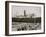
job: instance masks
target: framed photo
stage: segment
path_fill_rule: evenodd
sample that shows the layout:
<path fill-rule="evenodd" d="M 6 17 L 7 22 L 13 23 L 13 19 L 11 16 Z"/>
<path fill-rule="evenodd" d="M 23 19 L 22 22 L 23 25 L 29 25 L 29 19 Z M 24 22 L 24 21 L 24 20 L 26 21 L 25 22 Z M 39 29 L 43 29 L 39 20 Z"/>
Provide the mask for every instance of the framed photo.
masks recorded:
<path fill-rule="evenodd" d="M 33 2 L 26 2 L 12 1 L 6 1 L 5 4 L 5 35 L 7 36 L 12 35 L 10 36 L 17 35 L 26 35 L 39 34 L 44 34 L 45 32 L 45 3 L 41 3 Z"/>

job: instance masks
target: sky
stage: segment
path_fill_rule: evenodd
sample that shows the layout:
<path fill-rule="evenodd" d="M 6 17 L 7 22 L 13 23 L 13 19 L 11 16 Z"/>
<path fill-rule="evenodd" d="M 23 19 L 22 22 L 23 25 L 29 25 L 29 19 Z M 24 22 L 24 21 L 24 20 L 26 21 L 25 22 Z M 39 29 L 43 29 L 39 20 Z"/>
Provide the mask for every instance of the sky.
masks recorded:
<path fill-rule="evenodd" d="M 11 8 L 12 12 L 12 17 L 21 16 L 19 15 L 24 15 L 24 10 L 25 10 L 27 15 L 35 14 L 35 17 L 41 17 L 41 7 L 31 6 L 20 6 L 12 5 L 12 10 Z"/>

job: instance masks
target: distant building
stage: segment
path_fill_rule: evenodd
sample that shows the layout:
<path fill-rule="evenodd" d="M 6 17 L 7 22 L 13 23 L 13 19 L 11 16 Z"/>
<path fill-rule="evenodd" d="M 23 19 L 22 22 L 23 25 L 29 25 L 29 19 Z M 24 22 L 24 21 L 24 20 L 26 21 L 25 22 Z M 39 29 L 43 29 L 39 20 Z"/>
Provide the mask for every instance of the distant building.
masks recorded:
<path fill-rule="evenodd" d="M 26 18 L 26 11 L 24 9 L 24 15 Z"/>
<path fill-rule="evenodd" d="M 24 10 L 24 15 L 20 15 L 15 17 L 18 18 L 30 18 L 34 17 L 34 14 L 26 14 L 26 10 Z"/>

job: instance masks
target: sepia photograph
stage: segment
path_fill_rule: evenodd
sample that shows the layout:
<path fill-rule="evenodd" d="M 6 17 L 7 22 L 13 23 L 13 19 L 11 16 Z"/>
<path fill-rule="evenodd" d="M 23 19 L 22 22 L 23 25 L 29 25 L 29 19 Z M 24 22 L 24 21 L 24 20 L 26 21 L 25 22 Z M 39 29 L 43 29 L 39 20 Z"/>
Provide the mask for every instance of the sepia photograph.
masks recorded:
<path fill-rule="evenodd" d="M 5 24 L 6 30 L 6 35 L 20 35 L 33 34 L 44 34 L 45 32 L 45 23 L 44 25 L 45 21 L 45 16 L 44 18 L 45 14 L 45 4 L 44 3 L 40 3 L 30 2 L 20 2 L 14 1 L 16 2 L 12 1 L 6 1 L 5 5 L 6 3 L 6 14 L 5 12 L 6 18 L 6 26 Z"/>
<path fill-rule="evenodd" d="M 41 7 L 31 6 L 17 6 L 13 5 L 12 8 L 12 31 L 18 31 L 31 30 L 37 30 L 41 29 Z"/>

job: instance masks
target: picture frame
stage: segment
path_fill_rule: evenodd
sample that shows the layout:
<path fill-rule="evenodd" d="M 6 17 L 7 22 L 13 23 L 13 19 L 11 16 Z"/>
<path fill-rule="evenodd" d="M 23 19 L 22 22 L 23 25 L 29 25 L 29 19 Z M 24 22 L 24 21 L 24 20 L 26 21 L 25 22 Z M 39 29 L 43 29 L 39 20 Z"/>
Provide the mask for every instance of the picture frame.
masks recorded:
<path fill-rule="evenodd" d="M 21 35 L 26 35 L 39 34 L 45 34 L 45 3 L 31 2 L 27 2 L 13 1 L 5 1 L 5 35 L 8 36 L 14 36 L 18 35 L 16 36 Z"/>

